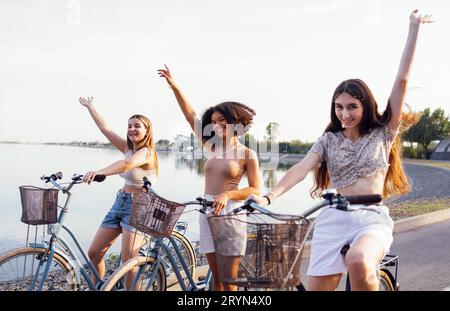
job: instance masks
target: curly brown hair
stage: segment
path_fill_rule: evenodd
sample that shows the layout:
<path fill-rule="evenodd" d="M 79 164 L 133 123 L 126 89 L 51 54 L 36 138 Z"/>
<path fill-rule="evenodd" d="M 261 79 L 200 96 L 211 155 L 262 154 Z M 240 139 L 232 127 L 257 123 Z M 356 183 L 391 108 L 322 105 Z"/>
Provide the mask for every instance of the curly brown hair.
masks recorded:
<path fill-rule="evenodd" d="M 235 132 L 234 131 L 234 135 L 240 136 L 247 132 L 251 124 L 256 113 L 253 109 L 244 104 L 237 102 L 224 102 L 210 107 L 206 109 L 202 116 L 202 142 L 205 143 L 216 134 L 213 130 L 210 134 L 205 133 L 205 127 L 209 126 L 212 122 L 212 114 L 215 112 L 222 114 L 227 121 L 228 124 L 232 124 L 236 125 L 239 124 L 243 125 L 243 131 Z"/>

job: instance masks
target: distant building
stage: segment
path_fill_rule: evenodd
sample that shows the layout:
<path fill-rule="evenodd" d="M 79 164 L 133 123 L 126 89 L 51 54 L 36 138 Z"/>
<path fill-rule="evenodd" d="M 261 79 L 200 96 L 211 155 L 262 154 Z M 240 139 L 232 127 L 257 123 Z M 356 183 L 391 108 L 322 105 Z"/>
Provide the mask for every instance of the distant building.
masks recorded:
<path fill-rule="evenodd" d="M 187 151 L 189 146 L 190 148 L 191 146 L 191 141 L 190 137 L 184 135 L 178 134 L 177 133 L 175 140 L 175 146 L 174 144 L 175 151 Z"/>
<path fill-rule="evenodd" d="M 441 140 L 432 153 L 430 159 L 433 160 L 446 160 L 450 161 L 450 138 L 448 139 Z"/>

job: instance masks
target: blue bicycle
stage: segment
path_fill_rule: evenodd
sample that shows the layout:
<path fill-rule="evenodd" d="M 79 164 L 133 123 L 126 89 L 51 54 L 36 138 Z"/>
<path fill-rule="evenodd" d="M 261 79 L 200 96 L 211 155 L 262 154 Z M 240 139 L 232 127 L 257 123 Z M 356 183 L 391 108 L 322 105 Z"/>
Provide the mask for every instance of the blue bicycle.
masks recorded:
<path fill-rule="evenodd" d="M 212 275 L 209 269 L 206 274 L 195 280 L 196 259 L 195 251 L 189 239 L 181 233 L 173 229 L 179 216 L 183 213 L 185 207 L 189 205 L 198 205 L 202 207 L 199 211 L 204 213 L 207 207 L 213 204 L 200 196 L 193 201 L 178 203 L 167 200 L 159 196 L 152 190 L 150 182 L 144 177 L 144 187 L 147 191 L 133 197 L 133 211 L 129 224 L 136 229 L 153 237 L 146 247 L 141 249 L 139 256 L 130 259 L 119 267 L 114 272 L 106 281 L 100 289 L 104 291 L 121 290 L 120 283 L 129 275 L 134 275 L 131 287 L 126 290 L 145 291 L 164 291 L 177 284 L 184 291 L 190 291 L 209 290 L 213 288 Z"/>

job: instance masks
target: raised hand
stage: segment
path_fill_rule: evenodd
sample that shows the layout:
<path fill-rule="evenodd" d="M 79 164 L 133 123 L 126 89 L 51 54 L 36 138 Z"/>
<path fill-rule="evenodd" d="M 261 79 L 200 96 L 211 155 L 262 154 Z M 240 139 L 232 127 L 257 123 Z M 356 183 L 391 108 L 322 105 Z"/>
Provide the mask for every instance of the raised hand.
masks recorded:
<path fill-rule="evenodd" d="M 433 23 L 434 21 L 431 14 L 426 14 L 424 15 L 420 13 L 418 9 L 416 9 L 411 13 L 410 18 L 410 24 L 413 25 L 418 25 L 428 23 Z"/>
<path fill-rule="evenodd" d="M 157 70 L 158 74 L 160 77 L 164 77 L 170 86 L 172 86 L 174 85 L 174 81 L 170 72 L 169 68 L 164 64 L 165 69 L 159 69 Z"/>
<path fill-rule="evenodd" d="M 93 101 L 93 97 L 89 97 L 85 98 L 84 97 L 80 97 L 79 100 L 80 104 L 86 107 L 88 107 L 92 105 Z"/>

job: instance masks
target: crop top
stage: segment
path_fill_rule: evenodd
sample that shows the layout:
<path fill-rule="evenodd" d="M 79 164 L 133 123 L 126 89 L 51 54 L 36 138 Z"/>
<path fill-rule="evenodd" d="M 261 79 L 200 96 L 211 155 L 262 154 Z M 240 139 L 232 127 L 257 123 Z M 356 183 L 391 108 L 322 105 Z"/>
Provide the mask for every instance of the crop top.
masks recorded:
<path fill-rule="evenodd" d="M 125 179 L 125 185 L 133 186 L 137 187 L 141 187 L 144 185 L 143 178 L 144 177 L 148 177 L 152 184 L 154 183 L 154 179 L 150 178 L 153 174 L 153 170 L 145 170 L 139 167 L 137 167 L 120 174 L 119 174 L 121 177 Z M 132 154 L 132 150 L 128 150 L 125 154 L 125 158 L 129 158 Z"/>
<path fill-rule="evenodd" d="M 326 162 L 330 178 L 331 187 L 341 189 L 356 182 L 358 178 L 373 176 L 379 172 L 386 174 L 389 164 L 389 155 L 395 135 L 396 135 L 388 125 L 381 126 L 383 127 L 373 129 L 367 134 L 360 137 L 354 142 L 350 139 L 345 137 L 342 131 L 336 132 L 326 132 L 314 143 L 309 152 L 315 153 L 319 155 L 321 160 Z"/>

